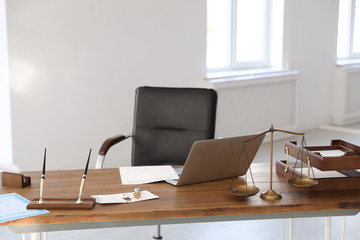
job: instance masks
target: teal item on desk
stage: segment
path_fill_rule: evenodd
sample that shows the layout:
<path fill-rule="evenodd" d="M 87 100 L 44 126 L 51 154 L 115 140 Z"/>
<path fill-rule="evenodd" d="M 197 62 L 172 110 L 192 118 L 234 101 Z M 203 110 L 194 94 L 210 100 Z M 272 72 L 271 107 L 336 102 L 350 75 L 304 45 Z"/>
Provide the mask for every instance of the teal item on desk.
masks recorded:
<path fill-rule="evenodd" d="M 27 210 L 26 207 L 30 201 L 28 200 L 16 193 L 9 193 L 11 194 L 6 194 L 0 195 L 0 223 L 1 223 L 22 218 L 34 216 L 47 213 L 49 212 L 45 210 Z"/>

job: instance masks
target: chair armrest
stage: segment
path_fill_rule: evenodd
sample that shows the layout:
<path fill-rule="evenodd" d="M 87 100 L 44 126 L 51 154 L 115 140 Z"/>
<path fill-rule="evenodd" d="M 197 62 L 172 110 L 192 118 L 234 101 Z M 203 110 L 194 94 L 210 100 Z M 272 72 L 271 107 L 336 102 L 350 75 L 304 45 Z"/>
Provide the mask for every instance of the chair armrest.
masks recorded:
<path fill-rule="evenodd" d="M 99 155 L 105 156 L 108 150 L 114 145 L 132 136 L 130 135 L 132 134 L 127 134 L 129 135 L 117 135 L 113 137 L 111 137 L 105 140 L 101 147 L 99 151 Z"/>

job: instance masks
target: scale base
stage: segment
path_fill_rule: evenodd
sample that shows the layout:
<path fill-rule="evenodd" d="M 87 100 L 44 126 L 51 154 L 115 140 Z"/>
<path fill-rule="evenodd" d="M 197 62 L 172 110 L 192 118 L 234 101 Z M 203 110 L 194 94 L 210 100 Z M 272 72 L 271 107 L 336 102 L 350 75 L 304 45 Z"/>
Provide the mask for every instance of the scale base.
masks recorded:
<path fill-rule="evenodd" d="M 91 198 L 82 198 L 82 203 L 76 203 L 77 199 L 78 198 L 43 198 L 43 203 L 39 203 L 39 198 L 35 198 L 27 205 L 27 209 L 37 209 L 58 210 L 87 210 L 92 209 L 95 203 L 95 199 Z"/>
<path fill-rule="evenodd" d="M 265 200 L 278 200 L 282 199 L 282 196 L 278 193 L 277 193 L 271 189 L 261 194 L 260 197 L 261 198 Z"/>
<path fill-rule="evenodd" d="M 243 197 L 252 196 L 258 193 L 259 191 L 260 190 L 256 187 L 251 185 L 238 185 L 234 187 L 233 186 L 230 190 L 229 188 L 230 193 L 234 194 L 234 195 Z"/>

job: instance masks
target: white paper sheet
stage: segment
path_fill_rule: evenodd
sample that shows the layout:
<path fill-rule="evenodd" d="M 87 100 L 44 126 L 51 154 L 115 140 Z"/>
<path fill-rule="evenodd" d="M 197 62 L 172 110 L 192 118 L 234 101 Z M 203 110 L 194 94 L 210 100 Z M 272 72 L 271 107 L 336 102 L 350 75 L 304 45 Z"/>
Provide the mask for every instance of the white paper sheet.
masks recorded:
<path fill-rule="evenodd" d="M 21 173 L 21 172 L 20 168 L 16 165 L 2 164 L 0 164 L 0 171 L 4 172 L 15 173 Z"/>
<path fill-rule="evenodd" d="M 315 151 L 318 152 L 321 156 L 326 157 L 336 157 L 343 156 L 344 154 L 344 152 L 340 150 L 325 150 L 321 151 Z"/>
<path fill-rule="evenodd" d="M 178 179 L 179 177 L 175 170 L 171 166 L 167 165 L 163 165 L 159 166 L 147 166 L 125 167 L 120 167 L 120 175 L 122 183 L 122 184 L 126 185 L 135 184 L 143 184 L 148 183 L 168 180 L 173 179 Z"/>
<path fill-rule="evenodd" d="M 15 193 L 9 193 L 11 194 L 6 194 L 0 195 L 0 223 L 17 219 L 48 213 L 48 211 L 44 210 L 27 210 L 26 207 L 30 201 Z"/>
<path fill-rule="evenodd" d="M 129 203 L 142 201 L 147 200 L 155 199 L 159 198 L 159 197 L 146 190 L 142 191 L 140 191 L 141 195 L 141 197 L 137 199 L 136 200 L 133 196 L 134 192 L 121 193 L 117 194 L 101 195 L 92 195 L 91 197 L 96 199 L 96 202 L 100 204 L 104 204 L 121 203 Z M 128 197 L 132 200 L 125 200 L 124 197 Z"/>
<path fill-rule="evenodd" d="M 314 173 L 316 179 L 325 178 L 339 178 L 346 177 L 345 175 L 337 171 L 322 171 L 314 167 L 313 167 L 311 171 L 310 172 L 310 178 L 314 178 L 313 173 Z M 302 169 L 302 174 L 307 175 L 308 171 L 308 168 L 306 167 Z M 301 167 L 299 166 L 296 168 L 298 172 L 301 172 Z"/>

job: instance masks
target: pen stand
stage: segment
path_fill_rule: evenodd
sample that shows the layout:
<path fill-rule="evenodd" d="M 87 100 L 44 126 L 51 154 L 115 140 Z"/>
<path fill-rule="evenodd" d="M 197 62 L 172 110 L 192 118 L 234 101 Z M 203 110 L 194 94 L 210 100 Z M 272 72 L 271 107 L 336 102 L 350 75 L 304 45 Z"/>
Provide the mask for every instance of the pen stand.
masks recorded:
<path fill-rule="evenodd" d="M 60 210 L 83 210 L 92 209 L 95 203 L 95 198 L 83 198 L 81 197 L 85 183 L 91 153 L 91 149 L 90 149 L 86 165 L 83 176 L 81 182 L 79 194 L 78 198 L 43 198 L 43 194 L 45 178 L 45 173 L 46 153 L 46 149 L 45 147 L 43 167 L 40 183 L 40 197 L 32 199 L 32 201 L 27 205 L 27 209 L 37 209 Z"/>
<path fill-rule="evenodd" d="M 4 172 L 2 172 L 2 186 L 6 186 L 13 187 L 23 188 L 31 185 L 31 178 L 28 176 L 24 176 L 23 174 Z"/>
<path fill-rule="evenodd" d="M 35 198 L 27 205 L 27 209 L 37 209 L 58 210 L 88 210 L 92 209 L 95 203 L 95 199 L 91 198 L 82 198 L 82 203 L 76 203 L 76 202 L 78 198 L 43 198 L 43 203 L 39 203 L 39 198 Z"/>

